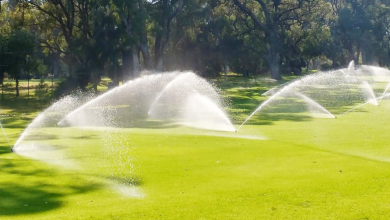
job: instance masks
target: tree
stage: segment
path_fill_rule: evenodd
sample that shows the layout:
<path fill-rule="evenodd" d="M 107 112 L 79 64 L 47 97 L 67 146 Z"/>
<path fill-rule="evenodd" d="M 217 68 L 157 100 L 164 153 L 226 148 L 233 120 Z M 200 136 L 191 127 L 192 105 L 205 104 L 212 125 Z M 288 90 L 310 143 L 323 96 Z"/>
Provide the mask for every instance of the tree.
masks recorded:
<path fill-rule="evenodd" d="M 346 65 L 349 61 L 354 60 L 357 64 L 360 60 L 365 64 L 380 62 L 386 57 L 387 49 L 387 42 L 386 38 L 387 34 L 386 26 L 388 22 L 389 14 L 388 1 L 378 0 L 367 1 L 361 0 L 347 0 L 343 1 L 331 0 L 325 0 L 331 5 L 333 14 L 333 19 L 330 20 L 330 24 L 332 36 L 328 45 L 329 47 L 326 54 L 333 60 L 333 66 Z"/>
<path fill-rule="evenodd" d="M 217 4 L 217 2 L 213 3 L 209 4 L 209 13 L 207 21 L 203 23 L 200 27 L 202 33 L 199 37 L 203 38 L 202 46 L 204 51 L 209 51 L 202 56 L 209 56 L 213 61 L 214 65 L 222 65 L 225 75 L 225 80 L 227 80 L 227 73 L 228 69 L 239 54 L 239 50 L 242 45 L 242 41 L 235 32 L 233 24 L 234 20 L 234 9 L 225 4 Z M 218 71 L 216 68 L 214 71 Z"/>
<path fill-rule="evenodd" d="M 17 98 L 19 95 L 19 81 L 20 77 L 27 68 L 28 67 L 27 58 L 31 56 L 34 52 L 35 46 L 35 37 L 31 34 L 24 31 L 18 30 L 14 30 L 8 35 L 0 37 L 0 60 L 8 65 L 2 66 L 1 70 L 2 78 L 5 72 L 7 72 L 11 78 L 15 79 L 16 83 L 15 89 Z"/>
<path fill-rule="evenodd" d="M 115 11 L 120 18 L 120 24 L 118 28 L 120 32 L 121 37 L 121 45 L 120 43 L 122 58 L 122 65 L 123 77 L 126 79 L 130 79 L 138 77 L 141 69 L 139 57 L 139 53 L 140 47 L 144 55 L 144 62 L 146 66 L 149 66 L 150 58 L 148 46 L 146 41 L 146 46 L 143 42 L 143 38 L 147 38 L 146 34 L 145 26 L 146 20 L 148 16 L 144 8 L 144 2 L 140 0 L 136 1 L 114 0 L 113 3 L 116 7 L 115 6 Z"/>
<path fill-rule="evenodd" d="M 28 1 L 24 0 L 20 0 L 21 3 L 26 3 L 30 5 L 37 10 L 41 12 L 44 16 L 42 17 L 41 24 L 45 29 L 54 31 L 49 35 L 56 35 L 56 31 L 59 30 L 61 31 L 60 39 L 54 36 L 50 36 L 45 40 L 41 41 L 52 50 L 54 50 L 65 55 L 65 59 L 64 59 L 68 66 L 69 70 L 69 75 L 72 76 L 74 75 L 74 63 L 76 62 L 76 58 L 72 48 L 73 44 L 74 36 L 77 31 L 78 26 L 76 25 L 78 17 L 76 14 L 80 14 L 80 18 L 84 17 L 84 22 L 88 17 L 85 13 L 88 9 L 84 3 L 88 3 L 90 1 L 86 0 L 80 1 L 80 4 L 74 0 L 47 0 L 49 1 L 31 0 Z M 57 42 L 62 40 L 63 38 L 67 45 L 65 47 Z M 83 21 L 81 26 L 86 25 Z M 88 31 L 83 33 L 88 35 Z"/>
<path fill-rule="evenodd" d="M 172 26 L 172 22 L 182 10 L 183 8 L 183 0 L 159 0 L 154 2 L 152 7 L 153 9 L 153 14 L 155 29 L 154 54 L 154 63 L 156 71 L 163 71 L 163 59 L 165 50 L 166 50 L 171 39 Z"/>
<path fill-rule="evenodd" d="M 310 15 L 312 8 L 317 6 L 317 1 L 307 0 L 295 0 L 297 1 L 289 0 L 277 0 L 267 1 L 261 0 L 245 1 L 245 3 L 240 2 L 240 0 L 233 0 L 234 4 L 245 14 L 251 19 L 256 27 L 264 32 L 265 38 L 267 45 L 266 47 L 267 53 L 262 56 L 266 61 L 269 67 L 271 73 L 271 77 L 280 81 L 281 77 L 280 67 L 281 61 L 280 52 L 281 48 L 280 47 L 282 40 L 281 30 L 284 25 L 289 25 L 297 21 L 300 17 Z"/>

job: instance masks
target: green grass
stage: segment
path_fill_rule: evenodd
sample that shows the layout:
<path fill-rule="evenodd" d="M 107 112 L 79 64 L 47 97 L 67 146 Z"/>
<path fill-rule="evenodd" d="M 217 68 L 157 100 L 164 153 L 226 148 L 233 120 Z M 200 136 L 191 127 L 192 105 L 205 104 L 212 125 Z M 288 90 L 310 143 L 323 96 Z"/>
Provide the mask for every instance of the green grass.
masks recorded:
<path fill-rule="evenodd" d="M 378 106 L 366 105 L 337 119 L 316 119 L 304 114 L 265 114 L 253 119 L 237 133 L 212 132 L 174 126 L 164 129 L 136 128 L 128 129 L 46 128 L 38 130 L 40 136 L 31 137 L 34 144 L 55 146 L 65 157 L 57 159 L 56 151 L 46 152 L 47 163 L 30 159 L 11 153 L 5 139 L 0 137 L 0 219 L 296 219 L 389 219 L 390 211 L 390 152 L 388 148 L 388 139 L 390 100 L 385 100 Z M 221 85 L 225 95 L 230 98 L 231 106 L 228 110 L 238 125 L 264 98 L 260 94 L 277 83 L 257 79 L 245 85 L 238 77 Z M 9 102 L 6 109 L 1 109 L 2 122 L 13 144 L 22 130 L 33 117 L 38 106 L 32 100 L 26 108 Z M 136 195 L 124 196 L 118 187 L 129 182 L 133 185 L 126 190 L 135 190 Z M 25 120 L 20 118 L 24 112 Z M 64 168 L 53 163 L 69 167 Z"/>

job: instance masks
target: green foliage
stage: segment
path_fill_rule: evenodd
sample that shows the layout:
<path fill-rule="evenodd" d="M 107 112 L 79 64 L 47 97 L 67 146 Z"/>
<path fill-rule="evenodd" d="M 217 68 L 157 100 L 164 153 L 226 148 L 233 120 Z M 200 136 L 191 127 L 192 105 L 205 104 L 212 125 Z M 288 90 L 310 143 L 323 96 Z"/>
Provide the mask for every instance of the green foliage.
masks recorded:
<path fill-rule="evenodd" d="M 1 72 L 7 72 L 11 78 L 16 78 L 20 75 L 22 70 L 28 70 L 27 62 L 27 58 L 31 56 L 34 52 L 35 44 L 35 36 L 31 34 L 24 31 L 18 30 L 14 30 L 9 34 L 0 36 L 0 59 L 2 64 Z"/>
<path fill-rule="evenodd" d="M 7 71 L 11 77 L 30 74 L 37 76 L 41 74 L 50 74 L 66 76 L 78 80 L 76 88 L 80 86 L 84 89 L 91 83 L 96 88 L 102 76 L 107 76 L 117 83 L 130 77 L 138 77 L 138 70 L 149 69 L 165 70 L 188 69 L 194 70 L 205 76 L 216 77 L 226 64 L 229 69 L 243 75 L 263 75 L 271 71 L 273 78 L 279 78 L 280 73 L 288 75 L 292 73 L 299 74 L 309 61 L 317 59 L 330 61 L 327 67 L 334 68 L 347 65 L 350 60 L 355 60 L 356 63 L 390 65 L 389 47 L 390 9 L 388 1 L 342 0 L 301 0 L 295 1 L 235 0 L 231 1 L 213 0 L 159 0 L 155 1 L 99 0 L 82 1 L 70 0 L 27 1 L 23 0 L 1 1 L 2 9 L 0 15 L 1 51 L 13 50 L 17 51 L 24 50 L 35 54 L 28 56 L 13 56 L 1 55 L 0 80 Z"/>

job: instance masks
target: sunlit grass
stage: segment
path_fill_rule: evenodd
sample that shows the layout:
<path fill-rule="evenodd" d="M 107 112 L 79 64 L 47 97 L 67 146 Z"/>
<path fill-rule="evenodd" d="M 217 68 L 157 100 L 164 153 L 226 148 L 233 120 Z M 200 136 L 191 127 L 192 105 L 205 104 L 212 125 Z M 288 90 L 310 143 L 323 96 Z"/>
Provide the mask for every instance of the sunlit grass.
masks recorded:
<path fill-rule="evenodd" d="M 45 146 L 54 146 L 56 150 L 49 151 L 45 160 L 38 161 L 11 153 L 4 139 L 0 137 L 0 219 L 213 219 L 386 219 L 390 209 L 388 202 L 390 194 L 390 155 L 388 148 L 388 139 L 390 100 L 383 100 L 379 106 L 366 105 L 337 119 L 317 119 L 307 114 L 259 113 L 236 133 L 204 131 L 178 126 L 162 129 L 154 129 L 138 126 L 130 128 L 46 128 L 37 130 L 37 135 L 30 137 L 29 143 Z M 276 83 L 263 82 L 247 87 L 236 86 L 227 83 L 221 86 L 225 95 L 232 101 L 228 111 L 235 117 L 236 128 L 265 98 L 261 94 Z M 11 108 L 14 103 L 7 103 L 6 109 L 0 107 L 2 116 L 10 115 L 1 120 L 13 144 L 34 114 L 34 105 L 27 113 L 26 120 L 19 119 L 26 110 L 21 107 Z M 64 157 L 58 157 L 54 152 L 60 152 Z"/>

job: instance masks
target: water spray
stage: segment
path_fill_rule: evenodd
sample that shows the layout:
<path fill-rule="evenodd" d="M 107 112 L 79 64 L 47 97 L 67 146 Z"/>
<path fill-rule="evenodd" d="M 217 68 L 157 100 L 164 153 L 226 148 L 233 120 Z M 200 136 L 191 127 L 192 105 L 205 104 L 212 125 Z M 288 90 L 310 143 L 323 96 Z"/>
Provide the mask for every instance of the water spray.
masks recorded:
<path fill-rule="evenodd" d="M 8 143 L 11 150 L 12 153 L 13 151 L 13 149 L 8 138 L 4 129 L 0 121 L 0 126 L 5 137 Z"/>

